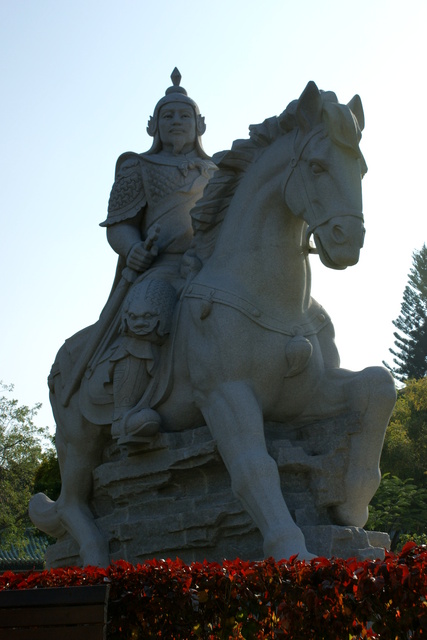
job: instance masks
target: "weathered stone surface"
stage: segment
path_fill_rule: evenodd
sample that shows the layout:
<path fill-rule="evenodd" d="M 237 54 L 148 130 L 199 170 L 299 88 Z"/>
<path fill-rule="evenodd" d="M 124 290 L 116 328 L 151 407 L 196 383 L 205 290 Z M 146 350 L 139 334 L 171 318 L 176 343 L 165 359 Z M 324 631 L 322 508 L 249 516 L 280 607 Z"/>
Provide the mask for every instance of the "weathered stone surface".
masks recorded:
<path fill-rule="evenodd" d="M 96 524 L 110 541 L 110 559 L 126 559 L 134 564 L 155 557 L 179 557 L 187 562 L 240 557 L 256 561 L 263 557 L 263 541 L 260 532 L 231 490 L 231 480 L 207 426 L 189 431 L 161 434 L 146 444 L 122 449 L 113 444 L 106 450 L 104 463 L 94 471 L 94 509 L 97 515 Z M 282 487 L 291 513 L 303 532 L 310 553 L 325 556 L 371 558 L 382 556 L 389 543 L 388 536 L 354 527 L 341 527 L 332 523 L 329 508 L 344 501 L 343 480 L 348 459 L 348 441 L 351 433 L 357 432 L 360 426 L 357 414 L 350 414 L 297 428 L 291 425 L 266 424 L 266 434 L 269 451 L 279 465 Z M 48 562 L 53 566 L 79 561 L 77 546 L 66 538 L 49 550 Z"/>

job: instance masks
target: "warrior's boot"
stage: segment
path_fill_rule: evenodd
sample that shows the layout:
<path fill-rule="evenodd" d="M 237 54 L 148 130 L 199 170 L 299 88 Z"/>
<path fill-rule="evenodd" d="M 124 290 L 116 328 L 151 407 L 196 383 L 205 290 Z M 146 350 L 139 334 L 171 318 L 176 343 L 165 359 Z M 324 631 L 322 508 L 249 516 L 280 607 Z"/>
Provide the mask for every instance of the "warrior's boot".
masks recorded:
<path fill-rule="evenodd" d="M 135 408 L 143 395 L 150 379 L 145 360 L 129 355 L 116 363 L 114 371 L 113 384 L 113 389 L 115 406 L 112 427 L 112 438 L 125 442 L 139 441 L 155 435 L 159 430 L 161 419 L 157 412 L 148 407 L 137 410 Z"/>

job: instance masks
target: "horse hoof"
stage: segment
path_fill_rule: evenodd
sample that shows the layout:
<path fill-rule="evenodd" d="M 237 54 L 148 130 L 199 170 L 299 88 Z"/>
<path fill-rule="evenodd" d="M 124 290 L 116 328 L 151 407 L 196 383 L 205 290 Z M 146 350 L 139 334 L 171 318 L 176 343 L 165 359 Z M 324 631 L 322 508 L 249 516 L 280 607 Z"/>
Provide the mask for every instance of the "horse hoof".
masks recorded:
<path fill-rule="evenodd" d="M 96 543 L 92 542 L 91 543 L 80 548 L 80 556 L 82 563 L 82 567 L 90 566 L 94 566 L 98 567 L 107 568 L 111 564 L 108 552 L 108 550 L 104 548 L 106 544 L 101 544 L 97 545 Z"/>
<path fill-rule="evenodd" d="M 352 526 L 360 528 L 364 527 L 368 519 L 369 515 L 368 507 L 365 506 L 349 505 L 345 503 L 344 504 L 336 506 L 331 510 L 333 521 L 336 524 L 343 526 Z"/>
<path fill-rule="evenodd" d="M 273 557 L 276 561 L 284 559 L 288 559 L 293 556 L 297 556 L 297 560 L 309 561 L 318 556 L 307 550 L 304 537 L 301 531 L 292 527 L 288 530 L 265 537 L 264 542 L 264 551 L 265 557 Z"/>

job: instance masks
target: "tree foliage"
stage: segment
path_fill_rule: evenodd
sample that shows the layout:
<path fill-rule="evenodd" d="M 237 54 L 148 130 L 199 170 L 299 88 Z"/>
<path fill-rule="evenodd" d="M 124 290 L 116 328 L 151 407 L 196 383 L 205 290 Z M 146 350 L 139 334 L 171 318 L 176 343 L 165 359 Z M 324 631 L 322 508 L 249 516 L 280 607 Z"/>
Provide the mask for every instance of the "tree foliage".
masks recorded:
<path fill-rule="evenodd" d="M 389 473 L 403 479 L 412 478 L 419 485 L 427 488 L 427 377 L 416 380 L 408 380 L 405 387 L 398 391 L 397 401 L 387 430 L 381 460 L 381 469 L 383 473 Z"/>
<path fill-rule="evenodd" d="M 370 506 L 370 515 L 367 528 L 389 532 L 392 539 L 392 548 L 395 549 L 409 538 L 422 541 L 427 533 L 427 378 L 408 380 L 405 387 L 399 390 L 396 404 L 386 434 L 381 460 L 382 482 Z"/>
<path fill-rule="evenodd" d="M 370 529 L 389 532 L 391 539 L 392 549 L 395 550 L 402 534 L 423 535 L 427 529 L 427 490 L 418 486 L 409 477 L 403 480 L 386 472 L 383 477 L 379 488 L 371 503 L 368 524 Z"/>
<path fill-rule="evenodd" d="M 19 405 L 17 400 L 9 397 L 14 387 L 5 385 L 0 382 L 0 451 L 0 536 L 3 544 L 12 541 L 16 543 L 23 539 L 26 526 L 30 524 L 27 513 L 29 500 L 33 492 L 33 488 L 36 471 L 43 460 L 44 453 L 48 439 L 48 431 L 46 427 L 37 427 L 33 421 L 41 405 L 37 404 L 31 408 L 25 405 Z"/>
<path fill-rule="evenodd" d="M 61 481 L 60 472 L 57 455 L 55 449 L 51 448 L 43 453 L 41 462 L 37 469 L 35 474 L 33 492 L 36 493 L 41 492 L 45 494 L 52 500 L 56 500 L 59 496 L 61 488 Z M 52 439 L 52 444 L 54 445 L 54 439 Z"/>
<path fill-rule="evenodd" d="M 403 381 L 409 378 L 421 378 L 427 375 L 427 248 L 425 244 L 420 250 L 413 253 L 413 263 L 408 276 L 408 283 L 404 290 L 400 316 L 392 322 L 398 331 L 394 333 L 396 350 L 390 349 L 395 367 L 384 364 L 395 376 L 398 380 Z"/>

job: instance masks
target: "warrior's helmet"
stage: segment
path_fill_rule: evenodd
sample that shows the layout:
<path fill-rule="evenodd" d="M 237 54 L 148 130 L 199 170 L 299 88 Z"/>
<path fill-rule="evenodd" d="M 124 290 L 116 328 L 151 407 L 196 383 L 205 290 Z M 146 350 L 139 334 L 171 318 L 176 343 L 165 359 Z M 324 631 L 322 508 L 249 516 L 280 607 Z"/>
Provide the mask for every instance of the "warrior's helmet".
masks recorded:
<path fill-rule="evenodd" d="M 202 147 L 201 138 L 206 129 L 205 121 L 203 116 L 201 116 L 199 108 L 195 101 L 188 96 L 186 90 L 180 86 L 181 75 L 176 66 L 171 75 L 172 86 L 167 89 L 163 98 L 159 100 L 154 110 L 153 116 L 149 118 L 147 129 L 148 134 L 154 138 L 153 144 L 148 153 L 158 153 L 161 149 L 161 143 L 158 130 L 158 120 L 160 109 L 166 104 L 174 102 L 181 102 L 190 105 L 194 111 L 196 123 L 196 150 L 200 158 L 208 159 L 209 157 Z"/>

